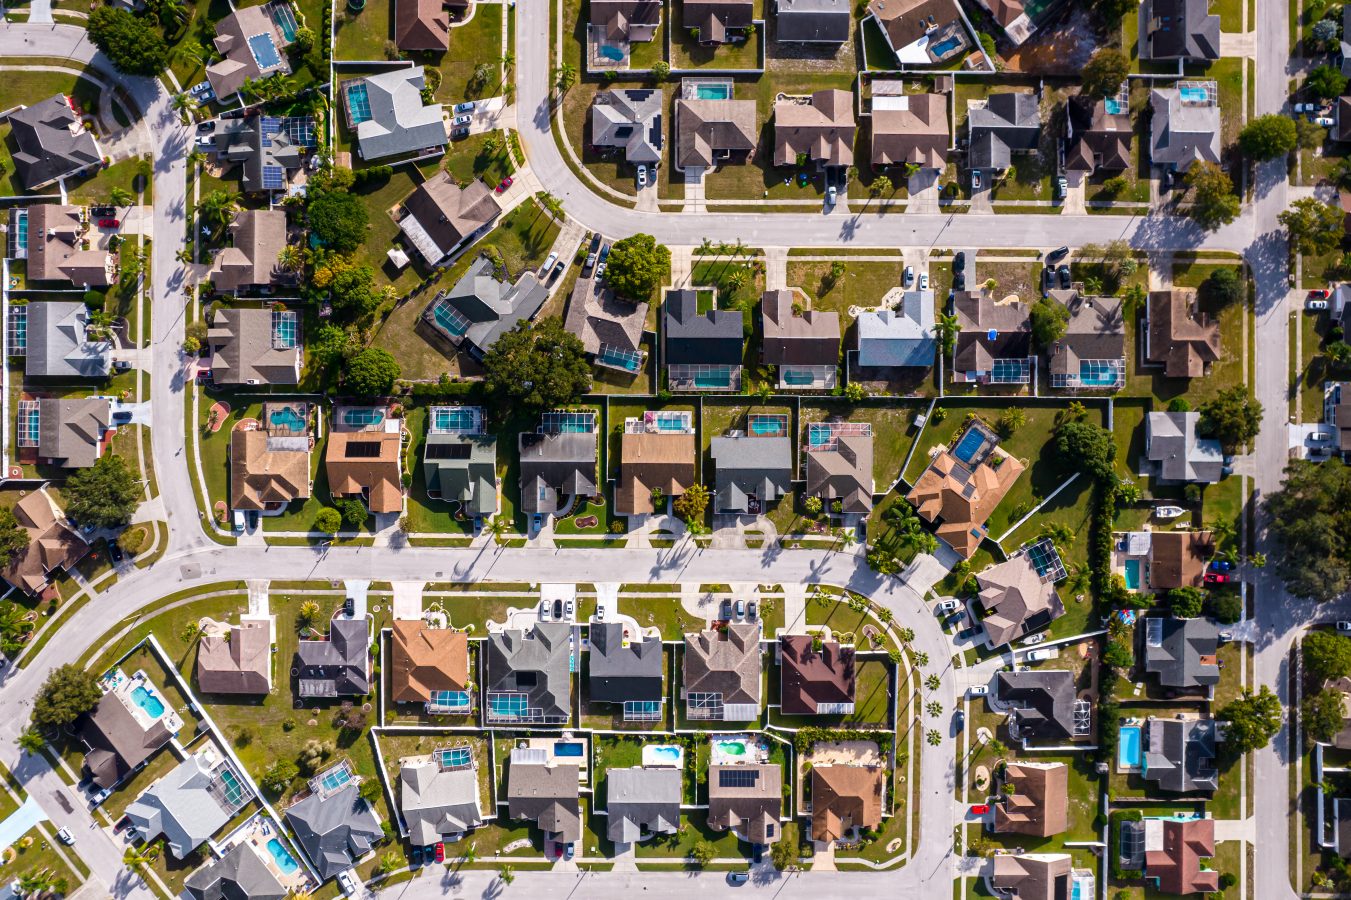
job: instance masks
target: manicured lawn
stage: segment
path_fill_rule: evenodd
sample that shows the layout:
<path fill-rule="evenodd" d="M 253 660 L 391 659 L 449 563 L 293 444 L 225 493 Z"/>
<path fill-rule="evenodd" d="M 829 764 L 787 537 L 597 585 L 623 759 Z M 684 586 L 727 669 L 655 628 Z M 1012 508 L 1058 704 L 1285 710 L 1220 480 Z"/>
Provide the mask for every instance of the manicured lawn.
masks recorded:
<path fill-rule="evenodd" d="M 495 155 L 485 146 L 490 132 L 479 133 L 455 142 L 451 150 L 441 159 L 441 164 L 459 182 L 466 182 L 481 178 L 487 185 L 494 187 L 505 177 L 514 173 L 515 168 L 506 149 L 508 131 L 491 132 L 501 139 L 501 148 Z M 429 177 L 433 172 L 427 172 Z"/>
<path fill-rule="evenodd" d="M 1101 834 L 1093 825 L 1098 812 L 1100 778 L 1085 754 L 1046 755 L 1041 753 L 1021 754 L 1010 748 L 1003 758 L 1011 762 L 1064 763 L 1068 768 L 1068 828 L 1064 833 L 1047 838 L 1014 834 L 999 834 L 992 837 L 1005 847 L 1018 847 L 1028 852 L 1045 853 L 1065 852 L 1065 842 L 1081 842 L 1098 840 Z M 987 755 L 973 764 L 992 768 L 995 761 Z"/>
<path fill-rule="evenodd" d="M 393 37 L 393 13 L 394 3 L 390 0 L 367 0 L 363 8 L 355 11 L 346 3 L 337 4 L 334 21 L 334 54 L 336 60 L 357 61 L 380 61 L 386 59 L 386 47 Z"/>
<path fill-rule="evenodd" d="M 811 301 L 811 308 L 819 310 L 834 310 L 840 312 L 842 332 L 852 324 L 847 310 L 852 306 L 867 308 L 878 307 L 889 290 L 901 287 L 902 267 L 901 262 L 861 262 L 840 258 L 846 267 L 843 275 L 835 280 L 830 279 L 831 262 L 814 262 L 790 260 L 787 269 L 788 285 L 801 287 Z"/>
<path fill-rule="evenodd" d="M 679 26 L 684 22 L 683 0 L 673 0 L 669 5 L 667 14 L 676 26 L 671 34 L 671 68 L 680 70 L 705 68 L 718 70 L 756 69 L 759 64 L 759 48 L 761 36 L 758 32 L 748 39 L 742 38 L 736 42 L 710 46 L 702 45 L 692 35 L 689 30 Z"/>
<path fill-rule="evenodd" d="M 443 55 L 438 65 L 442 75 L 442 82 L 436 93 L 436 98 L 443 103 L 457 103 L 465 100 L 497 96 L 502 93 L 503 80 L 501 67 L 504 5 L 491 3 L 475 3 L 473 19 L 450 30 L 450 51 Z M 474 72 L 483 63 L 489 66 L 489 77 L 483 81 L 475 81 Z"/>
<path fill-rule="evenodd" d="M 60 856 L 53 841 L 49 841 L 38 827 L 34 827 L 11 845 L 16 857 L 11 863 L 0 862 L 0 878 L 5 879 L 5 884 L 16 883 L 26 876 L 44 874 L 52 879 L 55 893 L 66 895 L 74 893 L 83 880 L 81 874 L 73 870 Z"/>
<path fill-rule="evenodd" d="M 409 255 L 416 261 L 398 271 L 388 260 L 387 253 L 401 235 L 395 217 L 400 206 L 420 183 L 410 173 L 410 167 L 404 166 L 395 169 L 387 178 L 373 179 L 352 190 L 360 198 L 367 210 L 369 224 L 367 238 L 358 252 L 359 259 L 377 272 L 377 289 L 389 283 L 402 295 L 415 287 L 424 276 L 420 258 L 415 252 Z"/>
<path fill-rule="evenodd" d="M 90 204 L 108 202 L 114 188 L 121 188 L 136 197 L 137 173 L 142 161 L 134 159 L 127 159 L 113 164 L 96 172 L 78 183 L 67 181 L 70 202 L 77 204 Z M 144 201 L 147 205 L 152 202 L 152 179 L 146 179 L 144 187 Z"/>
<path fill-rule="evenodd" d="M 433 750 L 450 747 L 471 746 L 476 765 L 479 785 L 479 803 L 481 810 L 487 813 L 491 810 L 494 799 L 493 786 L 493 770 L 490 754 L 488 737 L 460 732 L 451 734 L 433 734 L 429 733 L 409 734 L 381 731 L 376 734 L 385 765 L 387 776 L 397 795 L 399 791 L 400 760 L 405 757 L 429 755 Z"/>
<path fill-rule="evenodd" d="M 861 404 L 853 405 L 843 402 L 823 400 L 801 403 L 799 415 L 799 431 L 805 434 L 806 425 L 835 418 L 853 422 L 868 422 L 872 423 L 874 467 L 874 493 L 884 493 L 894 484 L 916 437 L 912 424 L 915 414 L 926 406 L 919 401 L 888 399 L 884 405 Z"/>
<path fill-rule="evenodd" d="M 800 716 L 783 714 L 775 707 L 770 710 L 770 723 L 778 726 L 797 728 L 812 726 L 854 728 L 890 728 L 892 699 L 891 686 L 891 663 L 876 658 L 860 659 L 855 666 L 855 712 L 844 716 Z M 769 702 L 772 706 L 780 702 L 780 674 L 776 671 L 770 673 L 769 684 L 770 691 Z M 812 617 L 809 607 L 808 617 L 809 623 Z M 851 612 L 840 604 L 845 612 Z M 861 632 L 856 639 L 862 640 Z"/>
<path fill-rule="evenodd" d="M 705 626 L 704 620 L 700 617 L 693 615 L 684 609 L 678 597 L 650 597 L 636 598 L 624 597 L 619 599 L 618 606 L 622 613 L 633 617 L 641 627 L 656 627 L 660 629 L 663 640 L 681 640 L 684 634 L 702 630 Z"/>

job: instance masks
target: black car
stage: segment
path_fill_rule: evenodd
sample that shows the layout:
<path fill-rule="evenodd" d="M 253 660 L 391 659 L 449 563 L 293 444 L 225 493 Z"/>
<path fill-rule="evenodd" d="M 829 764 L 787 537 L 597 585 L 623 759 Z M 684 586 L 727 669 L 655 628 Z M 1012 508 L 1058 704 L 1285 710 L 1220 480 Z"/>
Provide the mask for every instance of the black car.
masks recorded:
<path fill-rule="evenodd" d="M 344 614 L 349 617 L 354 616 L 355 609 L 354 598 L 350 597 L 346 597 L 344 603 Z"/>
<path fill-rule="evenodd" d="M 561 260 L 556 263 L 548 276 L 548 283 L 552 284 L 555 281 L 561 276 L 566 269 L 566 264 Z"/>
<path fill-rule="evenodd" d="M 247 114 L 247 111 L 242 109 L 233 109 L 222 112 L 220 116 L 221 119 L 238 119 L 245 118 Z"/>
<path fill-rule="evenodd" d="M 954 275 L 952 289 L 955 291 L 965 291 L 965 274 L 960 272 Z"/>
<path fill-rule="evenodd" d="M 598 259 L 598 264 L 604 264 L 606 261 L 612 245 L 611 244 L 607 244 L 601 248 Z"/>
<path fill-rule="evenodd" d="M 201 123 L 197 126 L 197 134 L 209 134 L 215 131 L 217 123 L 213 120 L 209 120 Z"/>
<path fill-rule="evenodd" d="M 600 247 L 602 240 L 600 233 L 595 233 L 592 238 L 588 249 L 588 253 L 593 254 L 597 253 Z"/>
<path fill-rule="evenodd" d="M 132 415 L 131 411 L 125 410 L 119 410 L 112 413 L 112 423 L 115 425 L 121 425 L 130 423 L 132 419 Z"/>
<path fill-rule="evenodd" d="M 1069 249 L 1066 245 L 1049 253 L 1046 258 L 1048 263 L 1054 263 L 1066 257 L 1069 253 Z"/>
<path fill-rule="evenodd" d="M 1061 289 L 1069 290 L 1072 285 L 1070 268 L 1066 265 L 1060 265 L 1057 271 Z"/>
<path fill-rule="evenodd" d="M 957 632 L 956 639 L 963 640 L 973 638 L 979 630 L 978 627 L 973 627 Z"/>
<path fill-rule="evenodd" d="M 1044 297 L 1055 285 L 1055 271 L 1054 267 L 1048 265 L 1042 269 L 1041 284 L 1041 290 Z"/>
<path fill-rule="evenodd" d="M 124 559 L 124 554 L 122 550 L 115 541 L 108 544 L 108 550 L 109 556 L 113 564 L 119 563 Z"/>
<path fill-rule="evenodd" d="M 466 126 L 461 126 L 454 129 L 451 134 L 451 140 L 461 140 L 468 137 L 470 133 L 470 128 Z"/>
<path fill-rule="evenodd" d="M 116 217 L 117 211 L 115 207 L 107 206 L 96 206 L 90 208 L 90 214 L 91 218 L 95 218 Z"/>
<path fill-rule="evenodd" d="M 963 622 L 965 613 L 957 612 L 952 614 L 945 619 L 943 624 L 945 628 L 955 628 Z"/>
<path fill-rule="evenodd" d="M 964 251 L 959 251 L 954 255 L 953 265 L 954 271 L 959 271 L 963 269 L 965 264 L 965 255 Z"/>
<path fill-rule="evenodd" d="M 552 613 L 555 620 L 561 620 L 563 615 L 563 605 L 561 599 L 555 599 L 553 603 Z"/>

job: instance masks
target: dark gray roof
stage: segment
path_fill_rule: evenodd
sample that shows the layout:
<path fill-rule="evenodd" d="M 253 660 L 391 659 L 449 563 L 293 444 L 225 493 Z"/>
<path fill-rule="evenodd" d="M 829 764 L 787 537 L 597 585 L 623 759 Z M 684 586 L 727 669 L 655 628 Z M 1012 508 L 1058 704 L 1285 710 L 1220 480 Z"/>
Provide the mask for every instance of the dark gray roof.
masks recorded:
<path fill-rule="evenodd" d="M 597 447 L 595 434 L 585 433 L 538 434 L 534 431 L 519 434 L 518 445 L 520 465 L 521 505 L 527 512 L 548 514 L 558 512 L 563 498 L 594 495 L 597 490 Z"/>
<path fill-rule="evenodd" d="M 297 170 L 302 164 L 302 148 L 294 143 L 290 135 L 291 117 L 281 118 L 282 126 L 279 131 L 264 133 L 264 116 L 256 116 L 243 120 L 219 120 L 214 139 L 215 152 L 219 161 L 242 164 L 241 186 L 245 192 L 262 192 L 266 190 L 281 190 L 282 186 L 267 187 L 264 177 L 266 167 L 275 167 L 287 171 Z"/>
<path fill-rule="evenodd" d="M 655 834 L 674 834 L 679 830 L 682 787 L 682 772 L 675 768 L 634 768 L 609 769 L 606 774 L 607 836 L 612 842 L 633 843 L 646 831 Z"/>
<path fill-rule="evenodd" d="M 566 720 L 569 716 L 571 692 L 570 663 L 570 629 L 566 624 L 541 622 L 534 625 L 528 633 L 516 628 L 492 633 L 488 637 L 487 688 L 489 694 L 502 692 L 526 694 L 528 708 L 540 710 L 541 716 Z"/>
<path fill-rule="evenodd" d="M 93 466 L 97 460 L 99 444 L 110 423 L 111 405 L 107 398 L 92 397 L 72 399 L 45 398 L 39 401 L 39 456 L 65 468 L 83 468 Z"/>
<path fill-rule="evenodd" d="M 764 504 L 778 499 L 791 488 L 792 472 L 792 446 L 788 437 L 762 437 L 741 435 L 734 437 L 724 436 L 712 437 L 710 451 L 715 467 L 715 512 L 747 514 L 747 495 L 755 495 Z"/>
<path fill-rule="evenodd" d="M 1125 358 L 1125 327 L 1121 300 L 1109 297 L 1084 297 L 1076 291 L 1052 290 L 1048 302 L 1058 303 L 1071 311 L 1064 335 L 1052 345 L 1048 352 L 1051 374 L 1056 375 L 1065 374 L 1079 376 L 1081 360 L 1116 360 Z"/>
<path fill-rule="evenodd" d="M 1179 89 L 1175 88 L 1154 88 L 1150 97 L 1152 112 L 1150 123 L 1150 161 L 1156 165 L 1172 166 L 1183 173 L 1195 162 L 1201 160 L 1219 164 L 1221 149 L 1221 113 L 1217 102 L 1196 102 L 1185 100 Z"/>
<path fill-rule="evenodd" d="M 543 831 L 565 844 L 581 840 L 581 828 L 579 802 L 579 765 L 571 763 L 547 765 L 536 759 L 531 751 L 512 751 L 507 776 L 508 815 L 513 819 L 534 820 Z"/>
<path fill-rule="evenodd" d="M 352 783 L 332 794 L 311 794 L 288 808 L 284 814 L 298 841 L 322 879 L 326 880 L 351 867 L 371 850 L 374 843 L 383 837 L 383 831 L 369 804 L 359 795 L 358 784 Z"/>
<path fill-rule="evenodd" d="M 27 190 L 35 190 L 60 178 L 101 162 L 98 146 L 91 132 L 87 131 L 76 117 L 66 97 L 59 94 L 9 115 L 11 134 L 18 150 L 11 156 L 19 178 Z"/>
<path fill-rule="evenodd" d="M 810 42 L 843 43 L 849 39 L 853 25 L 850 5 L 844 0 L 777 0 L 775 21 L 776 27 L 776 40 L 782 42 Z"/>
<path fill-rule="evenodd" d="M 1144 779 L 1157 782 L 1159 789 L 1175 793 L 1214 792 L 1218 785 L 1218 773 L 1214 765 L 1216 753 L 1216 720 L 1192 717 L 1164 719 L 1150 717 L 1147 721 L 1142 774 Z"/>
<path fill-rule="evenodd" d="M 443 500 L 462 503 L 466 514 L 477 516 L 491 515 L 497 511 L 496 436 L 490 435 L 475 435 L 434 433 L 427 436 L 423 463 L 426 490 L 438 492 Z"/>
<path fill-rule="evenodd" d="M 703 314 L 697 313 L 697 294 L 693 289 L 667 292 L 664 320 L 666 365 L 687 364 L 710 364 L 739 365 L 742 361 L 743 337 L 743 314 L 738 310 L 712 310 Z"/>
<path fill-rule="evenodd" d="M 208 332 L 208 340 L 212 353 L 212 376 L 215 383 L 225 385 L 295 385 L 299 383 L 300 365 L 303 356 L 297 331 L 295 345 L 288 346 L 289 341 L 278 341 L 274 333 L 274 310 L 270 308 L 238 307 L 215 310 Z"/>
<path fill-rule="evenodd" d="M 1182 59 L 1211 60 L 1221 58 L 1220 17 L 1209 13 L 1209 0 L 1145 0 L 1140 10 L 1139 56 L 1143 59 Z"/>
<path fill-rule="evenodd" d="M 94 709 L 84 715 L 80 721 L 80 737 L 87 747 L 83 766 L 99 787 L 113 787 L 123 778 L 150 758 L 156 751 L 174 736 L 165 725 L 164 718 L 157 719 L 148 729 L 142 726 L 122 701 L 115 694 L 109 693 L 104 695 Z"/>
<path fill-rule="evenodd" d="M 1041 129 L 1038 98 L 1034 93 L 1000 93 L 989 96 L 986 107 L 971 110 L 968 116 L 969 138 L 969 167 L 1004 169 L 1011 163 L 1011 153 L 1031 151 L 1037 148 Z"/>
<path fill-rule="evenodd" d="M 88 307 L 82 302 L 58 301 L 42 301 L 27 304 L 27 347 L 25 361 L 25 374 L 31 377 L 79 377 L 102 378 L 110 375 L 112 344 L 107 341 L 89 341 L 86 334 L 89 321 Z"/>
<path fill-rule="evenodd" d="M 287 892 L 261 858 L 250 842 L 242 841 L 237 843 L 222 857 L 194 871 L 185 881 L 186 892 L 194 900 L 283 900 Z"/>
<path fill-rule="evenodd" d="M 449 337 L 458 346 L 466 346 L 471 354 L 481 357 L 501 335 L 515 327 L 519 321 L 533 319 L 548 297 L 548 291 L 533 272 L 527 272 L 513 285 L 498 279 L 492 262 L 486 257 L 479 257 L 450 290 L 435 298 L 424 315 L 431 315 L 438 303 L 445 302 L 471 323 L 462 335 Z"/>
<path fill-rule="evenodd" d="M 1183 619 L 1150 617 L 1141 621 L 1146 635 L 1144 648 L 1145 670 L 1158 675 L 1160 684 L 1166 687 L 1189 688 L 1210 686 L 1218 683 L 1220 674 L 1216 658 L 1219 641 L 1219 628 L 1213 620 L 1206 618 Z"/>
<path fill-rule="evenodd" d="M 1023 670 L 1016 672 L 999 672 L 996 677 L 995 697 L 1002 702 L 1013 705 L 1013 720 L 1018 736 L 1022 738 L 1059 742 L 1075 736 L 1073 712 L 1075 693 L 1072 673 L 1058 670 L 1046 671 Z"/>
<path fill-rule="evenodd" d="M 658 163 L 661 158 L 663 143 L 663 92 L 658 89 L 647 88 L 602 91 L 596 95 L 591 110 L 591 143 L 598 147 L 613 147 L 623 149 L 627 162 L 635 164 Z"/>
<path fill-rule="evenodd" d="M 365 618 L 355 619 L 337 619 L 332 621 L 328 640 L 299 640 L 296 657 L 298 662 L 298 692 L 301 697 L 329 697 L 363 695 L 370 692 L 368 653 L 370 640 L 368 622 Z"/>
<path fill-rule="evenodd" d="M 444 771 L 431 757 L 425 757 L 413 764 L 400 766 L 400 808 L 409 831 L 410 840 L 416 845 L 432 845 L 447 835 L 466 832 L 482 823 L 477 770 L 471 767 Z"/>
<path fill-rule="evenodd" d="M 663 697 L 663 652 L 660 638 L 635 639 L 624 645 L 624 624 L 616 622 L 591 626 L 590 633 L 589 675 L 589 698 L 596 702 L 621 703 L 625 701 L 660 701 Z"/>

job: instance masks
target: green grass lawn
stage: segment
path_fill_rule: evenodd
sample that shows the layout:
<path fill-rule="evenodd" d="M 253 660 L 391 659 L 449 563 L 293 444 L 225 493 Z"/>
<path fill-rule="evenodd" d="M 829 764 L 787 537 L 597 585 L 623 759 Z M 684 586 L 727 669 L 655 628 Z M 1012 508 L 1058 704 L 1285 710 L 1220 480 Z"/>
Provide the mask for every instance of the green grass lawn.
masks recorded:
<path fill-rule="evenodd" d="M 780 680 L 778 672 L 771 672 L 769 683 L 770 724 L 796 729 L 810 726 L 852 728 L 890 728 L 892 719 L 891 664 L 880 658 L 859 659 L 855 668 L 855 712 L 841 716 L 800 716 L 783 714 L 775 707 L 780 701 Z M 831 624 L 827 623 L 811 623 L 812 614 L 809 607 L 808 618 L 810 624 Z M 836 604 L 847 613 L 853 613 L 841 604 Z"/>
<path fill-rule="evenodd" d="M 54 893 L 64 895 L 74 894 L 83 880 L 81 874 L 73 870 L 60 856 L 53 841 L 48 840 L 39 828 L 35 827 L 16 840 L 12 846 L 15 856 L 11 862 L 0 861 L 0 878 L 4 879 L 6 884 L 16 883 L 28 876 L 44 875 L 52 880 Z"/>
<path fill-rule="evenodd" d="M 787 281 L 789 285 L 801 287 L 810 299 L 812 308 L 819 310 L 834 310 L 840 313 L 842 332 L 852 324 L 847 312 L 850 306 L 868 308 L 880 305 L 883 297 L 891 290 L 901 286 L 902 262 L 858 262 L 840 258 L 846 267 L 843 275 L 835 281 L 830 278 L 831 262 L 813 262 L 790 260 L 787 269 Z"/>
<path fill-rule="evenodd" d="M 501 140 L 502 149 L 493 154 L 486 145 L 490 133 L 479 133 L 455 142 L 452 152 L 448 152 L 439 163 L 459 182 L 466 182 L 481 178 L 489 187 L 495 187 L 501 180 L 516 171 L 507 152 L 506 132 L 494 132 Z"/>
<path fill-rule="evenodd" d="M 679 26 L 684 22 L 683 0 L 672 0 L 667 13 L 675 27 L 671 34 L 671 68 L 680 70 L 704 68 L 718 70 L 756 69 L 759 65 L 759 47 L 762 37 L 758 32 L 750 38 L 718 45 L 702 46 L 689 30 Z"/>
<path fill-rule="evenodd" d="M 137 176 L 142 160 L 128 159 L 99 170 L 75 183 L 69 180 L 67 184 L 69 199 L 74 204 L 91 204 L 108 202 L 114 188 L 122 188 L 135 198 L 138 180 Z M 144 201 L 148 204 L 152 202 L 152 180 L 146 179 L 144 185 Z"/>

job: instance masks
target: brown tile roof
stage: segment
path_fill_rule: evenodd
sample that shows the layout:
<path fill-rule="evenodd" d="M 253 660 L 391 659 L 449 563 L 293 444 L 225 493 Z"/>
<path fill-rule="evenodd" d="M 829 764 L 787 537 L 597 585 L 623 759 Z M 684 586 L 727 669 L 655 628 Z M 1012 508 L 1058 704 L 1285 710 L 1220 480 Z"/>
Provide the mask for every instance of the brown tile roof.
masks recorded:
<path fill-rule="evenodd" d="M 83 250 L 82 243 L 85 228 L 79 207 L 49 204 L 34 204 L 28 208 L 28 241 L 27 276 L 30 280 L 71 282 L 78 285 L 107 286 L 116 280 L 117 260 L 104 249 Z"/>
<path fill-rule="evenodd" d="M 606 40 L 628 40 L 651 41 L 661 18 L 663 3 L 659 0 L 589 0 L 590 24 Z"/>
<path fill-rule="evenodd" d="M 684 664 L 684 691 L 722 694 L 724 705 L 743 704 L 760 704 L 760 688 L 761 658 L 759 643 L 760 629 L 754 622 L 731 622 L 721 631 L 709 630 L 685 635 Z"/>
<path fill-rule="evenodd" d="M 842 645 L 837 641 L 824 641 L 819 650 L 813 649 L 814 637 L 807 635 L 788 635 L 780 638 L 781 686 L 780 696 L 782 713 L 790 715 L 817 715 L 820 706 L 830 704 L 853 704 L 855 697 L 855 650 L 853 646 Z"/>
<path fill-rule="evenodd" d="M 1163 365 L 1166 376 L 1172 378 L 1192 378 L 1204 375 L 1208 364 L 1218 361 L 1221 354 L 1219 323 L 1204 313 L 1196 312 L 1196 291 L 1192 289 L 1174 289 L 1170 291 L 1151 291 L 1148 300 L 1148 316 L 1149 362 Z"/>
<path fill-rule="evenodd" d="M 965 559 L 969 559 L 979 547 L 983 537 L 985 523 L 1023 471 L 1022 463 L 1007 455 L 993 454 L 972 472 L 947 450 L 943 450 L 931 461 L 906 497 L 916 508 L 918 514 L 930 523 L 937 523 L 936 533 Z M 990 463 L 1002 458 L 1003 462 L 996 468 Z"/>
<path fill-rule="evenodd" d="M 793 313 L 794 292 L 787 290 L 764 291 L 761 303 L 763 332 L 762 359 L 768 365 L 835 365 L 839 362 L 841 333 L 839 313 L 834 311 L 805 310 L 799 314 Z"/>
<path fill-rule="evenodd" d="M 215 288 L 222 291 L 233 291 L 249 287 L 270 285 L 278 272 L 280 254 L 287 245 L 287 215 L 283 209 L 266 210 L 240 210 L 229 226 L 232 244 L 218 252 L 207 275 Z"/>
<path fill-rule="evenodd" d="M 334 432 L 330 435 L 326 455 L 326 470 L 331 494 L 340 497 L 357 497 L 368 491 L 365 502 L 373 514 L 400 512 L 402 508 L 402 492 L 400 450 L 400 436 L 398 432 Z"/>
<path fill-rule="evenodd" d="M 813 767 L 812 772 L 812 839 L 818 841 L 832 841 L 847 837 L 851 828 L 876 828 L 880 825 L 884 783 L 884 769 L 879 766 L 830 765 Z"/>
<path fill-rule="evenodd" d="M 392 630 L 391 697 L 396 702 L 425 702 L 431 699 L 432 691 L 466 691 L 469 679 L 467 634 L 448 629 L 432 629 L 420 620 L 399 620 L 394 622 Z"/>
<path fill-rule="evenodd" d="M 994 831 L 998 833 L 1016 833 L 1042 837 L 1047 837 L 1065 832 L 1068 827 L 1067 794 L 1068 784 L 1068 766 L 1063 763 L 1008 763 L 1004 775 L 1005 783 L 1012 785 L 1015 790 L 1003 792 L 994 805 L 995 821 Z"/>
<path fill-rule="evenodd" d="M 1022 554 L 990 567 L 978 574 L 979 600 L 987 615 L 982 621 L 991 646 L 1003 646 L 1028 633 L 1042 629 L 1052 620 L 1064 614 L 1065 610 L 1053 583 L 1043 582 L 1027 554 Z"/>
<path fill-rule="evenodd" d="M 949 132 L 947 98 L 939 93 L 906 95 L 908 109 L 872 109 L 871 159 L 874 166 L 897 166 L 913 163 L 930 168 L 942 168 L 946 165 L 950 136 Z"/>
<path fill-rule="evenodd" d="M 1158 879 L 1158 890 L 1164 893 L 1181 894 L 1214 892 L 1219 890 L 1219 872 L 1200 868 L 1200 859 L 1214 857 L 1215 851 L 1214 820 L 1209 818 L 1178 821 L 1167 820 L 1161 823 L 1163 831 L 1163 847 L 1158 850 L 1150 850 L 1145 852 L 1145 869 L 1147 878 Z"/>
<path fill-rule="evenodd" d="M 227 635 L 205 635 L 198 644 L 196 674 L 198 687 L 202 692 L 214 694 L 266 694 L 270 691 L 271 651 L 270 627 L 268 623 L 255 620 L 236 624 Z"/>
<path fill-rule="evenodd" d="M 462 242 L 494 221 L 502 213 L 493 193 L 481 179 L 475 179 L 462 189 L 447 172 L 441 172 L 424 182 L 402 202 L 406 214 L 399 224 L 404 235 L 429 265 L 435 266 Z"/>
<path fill-rule="evenodd" d="M 395 40 L 399 50 L 422 50 L 443 51 L 449 48 L 450 17 L 443 0 L 395 0 Z"/>
<path fill-rule="evenodd" d="M 22 498 L 13 509 L 15 517 L 28 534 L 29 545 L 12 556 L 9 563 L 0 574 L 6 582 L 31 594 L 38 594 L 50 583 L 51 573 L 61 570 L 68 570 L 88 552 L 88 545 L 58 514 L 45 490 L 37 490 Z"/>
<path fill-rule="evenodd" d="M 700 43 L 728 43 L 727 29 L 742 29 L 751 24 L 754 17 L 754 4 L 749 0 L 683 0 L 682 27 L 686 29 L 698 28 Z"/>
<path fill-rule="evenodd" d="M 676 127 L 676 164 L 680 167 L 709 167 L 726 162 L 744 162 L 754 151 L 758 138 L 757 110 L 755 100 L 695 100 L 679 99 L 675 105 Z"/>
<path fill-rule="evenodd" d="M 874 475 L 873 470 L 873 437 L 869 435 L 838 435 L 835 449 L 816 449 L 807 453 L 806 479 L 807 496 L 820 497 L 828 506 L 839 499 L 844 513 L 869 513 L 873 506 Z"/>
<path fill-rule="evenodd" d="M 309 436 L 272 436 L 262 429 L 234 431 L 231 435 L 230 452 L 231 509 L 260 511 L 286 504 L 293 500 L 309 498 L 311 490 Z"/>
<path fill-rule="evenodd" d="M 652 490 L 659 487 L 666 497 L 674 497 L 684 493 L 696 480 L 695 467 L 696 447 L 694 434 L 644 433 L 624 433 L 621 438 L 620 471 L 616 489 L 615 510 L 622 514 L 651 514 L 655 511 L 652 500 Z"/>
<path fill-rule="evenodd" d="M 867 12 L 873 16 L 885 34 L 893 50 L 898 52 L 911 45 L 927 34 L 959 18 L 954 0 L 872 0 L 867 7 Z"/>
<path fill-rule="evenodd" d="M 1150 588 L 1165 590 L 1185 586 L 1202 587 L 1206 563 L 1216 551 L 1212 532 L 1159 531 L 1152 533 L 1149 578 Z"/>
<path fill-rule="evenodd" d="M 1072 864 L 1072 857 L 1068 854 L 1027 853 L 1019 855 L 1000 855 L 995 857 L 992 869 L 991 881 L 995 889 L 1005 895 L 1013 895 L 1019 900 L 1065 900 L 1069 895 Z"/>
<path fill-rule="evenodd" d="M 1024 4 L 1019 0 L 981 0 L 981 5 L 985 6 L 1000 25 L 1006 28 L 1024 14 Z"/>
<path fill-rule="evenodd" d="M 836 89 L 823 89 L 813 93 L 808 104 L 795 99 L 778 100 L 774 107 L 774 166 L 794 166 L 799 153 L 806 154 L 808 159 L 836 166 L 852 165 L 855 128 L 852 93 Z"/>
<path fill-rule="evenodd" d="M 716 831 L 735 830 L 752 843 L 765 844 L 776 842 L 781 835 L 779 821 L 782 805 L 782 770 L 778 764 L 739 764 L 735 765 L 710 765 L 708 774 L 709 796 L 708 826 Z"/>

